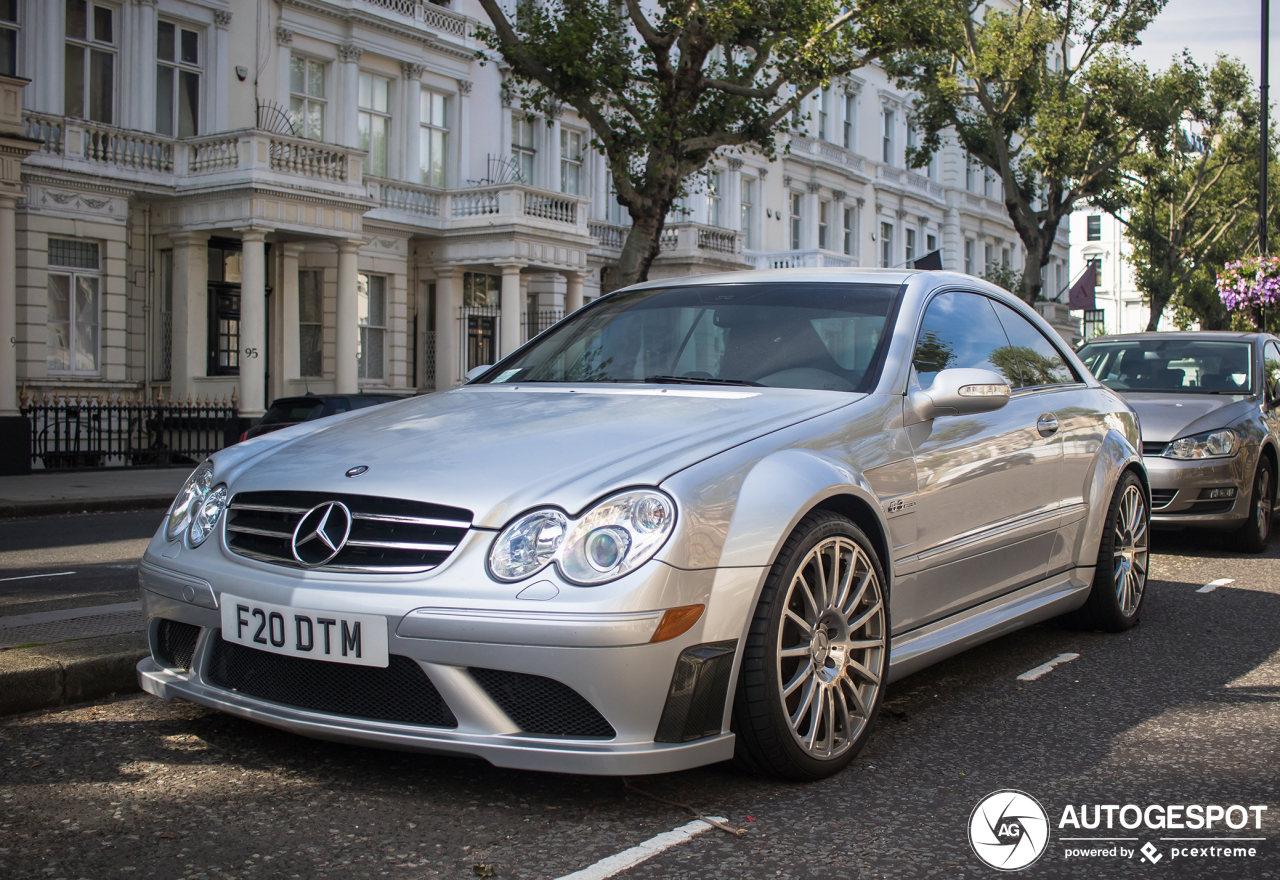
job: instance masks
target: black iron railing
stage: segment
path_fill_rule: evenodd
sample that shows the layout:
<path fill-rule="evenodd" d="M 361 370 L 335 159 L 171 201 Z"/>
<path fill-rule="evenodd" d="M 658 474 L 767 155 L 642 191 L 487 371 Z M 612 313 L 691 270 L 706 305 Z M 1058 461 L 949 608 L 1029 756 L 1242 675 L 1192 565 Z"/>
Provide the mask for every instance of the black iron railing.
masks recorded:
<path fill-rule="evenodd" d="M 203 401 L 189 397 L 186 401 L 160 398 L 150 403 L 130 395 L 116 398 L 52 396 L 29 400 L 24 390 L 20 409 L 31 425 L 32 465 L 48 469 L 82 467 L 164 465 L 192 465 L 238 439 L 241 429 L 236 396 L 215 400 L 207 395 Z"/>

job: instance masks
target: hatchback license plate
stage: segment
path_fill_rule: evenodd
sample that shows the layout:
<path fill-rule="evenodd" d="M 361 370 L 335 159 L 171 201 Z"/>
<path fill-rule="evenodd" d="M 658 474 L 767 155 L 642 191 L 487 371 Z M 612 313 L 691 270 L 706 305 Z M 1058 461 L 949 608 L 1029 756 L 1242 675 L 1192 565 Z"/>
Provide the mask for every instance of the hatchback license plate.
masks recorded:
<path fill-rule="evenodd" d="M 386 618 L 376 615 L 356 614 L 274 605 L 223 593 L 220 597 L 222 638 L 226 641 L 282 655 L 333 662 L 386 668 L 389 662 Z"/>

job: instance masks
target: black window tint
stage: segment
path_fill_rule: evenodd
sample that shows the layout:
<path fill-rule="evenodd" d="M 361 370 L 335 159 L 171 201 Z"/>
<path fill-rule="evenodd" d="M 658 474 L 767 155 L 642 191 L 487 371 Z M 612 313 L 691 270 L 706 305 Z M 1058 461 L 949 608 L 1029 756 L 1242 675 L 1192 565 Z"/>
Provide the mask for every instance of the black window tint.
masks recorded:
<path fill-rule="evenodd" d="M 976 368 L 992 370 L 1005 376 L 1011 383 L 1017 379 L 1016 366 L 1007 361 L 1001 366 L 1000 352 L 1009 350 L 1009 342 L 987 298 L 975 294 L 952 291 L 936 296 L 927 308 L 913 360 L 922 389 L 930 387 L 937 373 L 947 368 Z"/>
<path fill-rule="evenodd" d="M 349 400 L 345 398 L 339 398 L 328 401 L 328 414 L 338 414 L 347 412 L 351 410 L 352 406 Z"/>
<path fill-rule="evenodd" d="M 1032 387 L 1070 383 L 1078 381 L 1058 351 L 1038 329 L 1023 317 L 1001 303 L 992 302 L 997 314 L 1010 342 L 1010 351 L 998 353 L 1002 359 L 1016 361 L 1020 381 L 1013 387 Z"/>
<path fill-rule="evenodd" d="M 278 401 L 273 403 L 264 416 L 261 425 L 302 422 L 319 417 L 323 410 L 323 403 L 319 401 L 295 400 Z"/>

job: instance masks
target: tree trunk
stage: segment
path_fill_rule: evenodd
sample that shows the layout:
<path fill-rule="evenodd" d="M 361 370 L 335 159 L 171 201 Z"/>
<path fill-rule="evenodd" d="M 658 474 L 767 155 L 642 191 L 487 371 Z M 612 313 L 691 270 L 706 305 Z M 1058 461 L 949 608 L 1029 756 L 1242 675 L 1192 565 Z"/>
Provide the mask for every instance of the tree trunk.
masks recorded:
<path fill-rule="evenodd" d="M 1028 304 L 1034 305 L 1040 295 L 1043 285 L 1041 273 L 1042 263 L 1043 245 L 1041 250 L 1036 252 L 1032 251 L 1031 247 L 1027 247 L 1026 259 L 1019 294 Z"/>
<path fill-rule="evenodd" d="M 646 281 L 651 265 L 660 252 L 661 233 L 665 225 L 665 210 L 660 214 L 651 217 L 646 213 L 632 213 L 632 223 L 622 249 L 619 263 L 618 284 L 623 287 Z"/>

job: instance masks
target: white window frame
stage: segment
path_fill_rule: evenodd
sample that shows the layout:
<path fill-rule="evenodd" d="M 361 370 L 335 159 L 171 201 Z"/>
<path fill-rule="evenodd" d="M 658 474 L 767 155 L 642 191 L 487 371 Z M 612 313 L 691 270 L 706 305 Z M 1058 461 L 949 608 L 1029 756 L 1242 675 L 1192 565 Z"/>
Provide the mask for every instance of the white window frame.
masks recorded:
<path fill-rule="evenodd" d="M 845 206 L 843 210 L 843 252 L 848 256 L 859 256 L 860 210 L 855 206 Z"/>
<path fill-rule="evenodd" d="M 560 171 L 561 191 L 568 194 L 583 195 L 585 170 L 584 158 L 586 151 L 587 135 L 583 131 L 562 125 L 560 131 L 561 146 Z M 575 140 L 577 144 L 576 155 L 572 150 Z M 574 179 L 574 187 L 570 188 L 570 178 Z"/>
<path fill-rule="evenodd" d="M 86 32 L 84 37 L 74 37 L 65 30 L 63 67 L 64 83 L 64 101 L 71 84 L 67 77 L 66 58 L 72 48 L 78 48 L 82 53 L 81 114 L 74 114 L 71 107 L 64 106 L 64 115 L 107 124 L 115 124 L 117 119 L 117 99 L 119 47 L 119 34 L 121 27 L 122 10 L 117 6 L 95 0 L 85 0 L 86 14 Z M 91 116 L 92 93 L 94 78 L 92 59 L 95 52 L 107 54 L 111 57 L 112 80 L 109 99 L 110 113 L 108 119 L 96 119 Z M 111 41 L 100 40 L 95 37 L 97 12 L 99 8 L 110 13 L 112 24 Z"/>
<path fill-rule="evenodd" d="M 974 239 L 965 239 L 964 244 L 964 252 L 963 256 L 964 264 L 964 274 L 973 275 Z"/>
<path fill-rule="evenodd" d="M 831 249 L 830 229 L 831 211 L 831 202 L 827 200 L 819 200 L 818 225 L 818 246 L 820 249 L 827 250 Z"/>
<path fill-rule="evenodd" d="M 789 214 L 790 246 L 792 250 L 802 250 L 804 245 L 803 236 L 803 194 L 797 191 L 788 190 Z"/>
<path fill-rule="evenodd" d="M 535 181 L 537 154 L 535 143 L 535 117 L 513 112 L 512 117 L 511 144 L 512 163 L 514 168 L 528 185 L 533 185 Z"/>
<path fill-rule="evenodd" d="M 330 63 L 324 59 L 302 53 L 293 52 L 290 58 L 290 116 L 300 137 L 316 140 L 325 140 L 329 121 L 329 81 Z M 317 65 L 320 69 L 319 83 L 323 93 L 317 95 L 311 92 L 311 65 Z M 303 91 L 295 91 L 293 77 L 295 62 L 301 62 L 303 66 Z M 307 125 L 311 115 L 310 111 L 313 107 L 319 110 L 320 118 L 319 132 L 315 132 Z M 294 106 L 295 102 L 299 102 L 302 108 L 301 114 Z"/>
<path fill-rule="evenodd" d="M 709 172 L 707 186 L 708 225 L 723 228 L 723 215 L 722 211 L 723 203 L 722 198 L 725 180 L 725 173 L 721 170 L 712 168 Z"/>
<path fill-rule="evenodd" d="M 358 276 L 357 312 L 358 328 L 358 379 L 371 382 L 385 382 L 386 377 L 387 347 L 387 320 L 390 304 L 390 276 L 374 273 L 361 272 Z M 370 304 L 374 295 L 375 279 L 380 282 L 382 302 L 382 324 L 373 324 L 370 317 L 373 312 Z M 370 341 L 376 334 L 379 339 L 381 355 L 380 362 L 376 364 L 378 375 L 372 375 L 370 370 L 369 355 Z M 366 304 L 361 315 L 360 308 L 361 299 Z"/>
<path fill-rule="evenodd" d="M 885 108 L 882 112 L 882 160 L 884 164 L 894 166 L 896 157 L 894 139 L 896 120 L 896 112 L 890 108 Z"/>
<path fill-rule="evenodd" d="M 96 377 L 101 375 L 101 320 L 104 279 L 103 267 L 104 259 L 102 242 L 80 240 L 49 238 L 50 246 L 56 241 L 67 241 L 79 245 L 91 245 L 94 249 L 96 267 L 80 266 L 64 266 L 49 261 L 47 275 L 49 285 L 55 276 L 67 278 L 68 302 L 68 317 L 67 322 L 69 367 L 65 369 L 49 367 L 48 344 L 52 342 L 52 336 L 48 337 L 46 351 L 46 371 L 49 376 L 65 376 Z M 81 279 L 92 282 L 95 303 L 93 319 L 94 337 L 93 366 L 90 370 L 76 368 L 78 335 L 77 331 L 76 292 Z M 48 333 L 51 323 L 46 313 L 46 327 Z M 46 252 L 53 251 L 51 246 Z"/>
<path fill-rule="evenodd" d="M 388 178 L 391 174 L 391 145 L 393 136 L 392 107 L 392 79 L 374 73 L 359 71 L 357 82 L 357 146 L 368 153 L 362 160 L 362 174 Z M 382 126 L 385 132 L 382 147 L 382 156 L 377 155 L 373 138 L 375 125 Z M 384 98 L 384 106 L 379 110 L 377 91 L 380 87 Z M 381 162 L 380 172 L 375 166 L 375 162 Z M 364 96 L 367 85 L 369 97 Z"/>
<path fill-rule="evenodd" d="M 450 138 L 449 124 L 452 107 L 452 96 L 446 93 L 423 87 L 420 93 L 420 132 L 419 181 L 423 184 L 442 188 L 447 185 L 449 167 L 448 154 Z"/>
<path fill-rule="evenodd" d="M 880 226 L 880 256 L 881 268 L 892 268 L 894 265 L 894 229 L 893 224 L 886 221 L 881 221 Z"/>
<path fill-rule="evenodd" d="M 12 35 L 4 38 L 12 41 L 12 49 L 11 56 L 12 64 L 11 69 L 7 69 L 0 65 L 0 74 L 18 76 L 23 69 L 21 53 L 21 33 L 23 6 L 22 0 L 8 0 L 14 6 L 14 15 L 12 20 L 6 19 L 0 19 L 0 34 Z"/>
<path fill-rule="evenodd" d="M 915 260 L 917 256 L 916 252 L 917 234 L 916 230 L 909 227 L 905 229 L 904 240 L 904 265 L 908 265 Z"/>
<path fill-rule="evenodd" d="M 831 92 L 827 89 L 821 89 L 815 95 L 818 105 L 817 134 L 819 139 L 823 141 L 829 141 L 830 136 L 834 134 L 830 127 L 831 117 Z"/>
<path fill-rule="evenodd" d="M 157 70 L 156 93 L 156 132 L 173 137 L 193 137 L 202 133 L 201 114 L 204 108 L 203 93 L 204 82 L 203 60 L 206 56 L 204 29 L 191 26 L 183 22 L 161 17 L 157 22 L 156 33 L 156 60 Z M 192 112 L 193 132 L 182 133 L 180 114 L 183 74 L 195 76 L 197 80 L 195 105 Z M 166 70 L 172 78 L 172 88 L 169 96 L 170 130 L 165 131 L 160 128 L 160 101 L 161 76 Z M 170 25 L 174 30 L 174 57 L 170 59 L 161 59 L 159 33 L 162 25 Z M 194 34 L 196 38 L 197 58 L 193 64 L 182 59 L 182 37 L 184 32 Z"/>
<path fill-rule="evenodd" d="M 741 191 L 740 196 L 740 225 L 745 249 L 750 249 L 754 247 L 754 211 L 756 195 L 756 179 L 743 176 L 740 182 Z"/>
<path fill-rule="evenodd" d="M 843 117 L 843 147 L 852 152 L 857 152 L 857 138 L 858 134 L 857 125 L 858 102 L 856 94 L 846 94 L 844 98 Z"/>
<path fill-rule="evenodd" d="M 298 376 L 308 378 L 321 378 L 324 372 L 324 270 L 320 269 L 305 268 L 299 270 L 298 293 L 299 336 L 298 349 Z M 312 316 L 317 320 L 304 320 L 304 299 L 312 288 L 317 299 L 317 312 Z M 307 342 L 307 334 L 302 333 L 302 328 L 313 328 L 314 348 L 309 348 Z M 315 367 L 314 372 L 308 372 L 308 356 L 314 356 Z"/>

